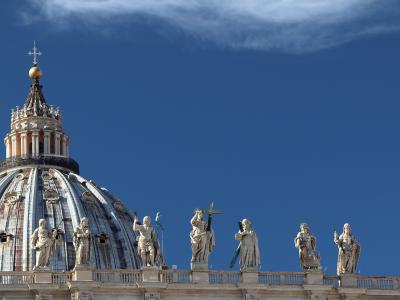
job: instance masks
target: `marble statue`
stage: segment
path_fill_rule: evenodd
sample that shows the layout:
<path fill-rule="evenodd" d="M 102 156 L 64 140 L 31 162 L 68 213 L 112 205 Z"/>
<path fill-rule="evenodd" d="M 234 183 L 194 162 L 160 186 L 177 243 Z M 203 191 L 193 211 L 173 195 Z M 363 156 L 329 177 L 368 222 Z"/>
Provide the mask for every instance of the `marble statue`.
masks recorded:
<path fill-rule="evenodd" d="M 258 239 L 256 234 L 251 225 L 250 221 L 244 218 L 240 223 L 240 227 L 239 232 L 235 234 L 235 239 L 240 241 L 239 249 L 240 249 L 240 271 L 249 270 L 254 270 L 254 271 L 258 270 L 260 263 L 260 255 L 259 250 Z"/>
<path fill-rule="evenodd" d="M 39 219 L 39 227 L 35 229 L 31 237 L 31 245 L 32 249 L 36 251 L 36 262 L 33 270 L 37 271 L 41 271 L 50 270 L 49 265 L 57 235 L 57 230 L 49 231 L 46 227 L 46 223 L 45 219 Z"/>
<path fill-rule="evenodd" d="M 155 229 L 151 225 L 151 219 L 148 215 L 143 218 L 143 225 L 140 225 L 136 216 L 135 217 L 133 225 L 133 230 L 139 233 L 138 242 L 138 251 L 141 257 L 142 263 L 142 267 L 155 267 L 159 261 L 161 256 L 160 250 L 160 246 L 158 238 Z"/>
<path fill-rule="evenodd" d="M 83 266 L 90 266 L 91 246 L 91 233 L 89 227 L 88 220 L 85 216 L 84 218 L 82 218 L 78 227 L 74 229 L 73 241 L 75 248 L 76 257 L 75 264 L 75 268 Z"/>
<path fill-rule="evenodd" d="M 294 240 L 295 246 L 298 249 L 299 253 L 300 264 L 303 270 L 308 271 L 317 270 L 321 270 L 320 262 L 320 258 L 318 253 L 316 250 L 316 238 L 309 231 L 309 225 L 303 222 L 300 226 L 300 231 L 297 235 Z"/>
<path fill-rule="evenodd" d="M 204 265 L 208 265 L 208 259 L 209 255 L 212 251 L 215 245 L 215 238 L 214 233 L 211 227 L 210 221 L 208 222 L 204 219 L 204 215 L 202 210 L 196 208 L 195 214 L 191 220 L 192 230 L 190 233 L 190 237 L 192 248 L 192 257 L 191 259 L 192 267 L 197 264 L 198 265 L 202 264 Z"/>
<path fill-rule="evenodd" d="M 339 237 L 335 230 L 334 233 L 334 241 L 337 245 L 339 250 L 338 254 L 337 271 L 338 275 L 346 273 L 355 273 L 356 269 L 358 263 L 361 250 L 361 246 L 354 236 L 352 235 L 350 226 L 347 222 L 343 227 L 343 232 Z"/>

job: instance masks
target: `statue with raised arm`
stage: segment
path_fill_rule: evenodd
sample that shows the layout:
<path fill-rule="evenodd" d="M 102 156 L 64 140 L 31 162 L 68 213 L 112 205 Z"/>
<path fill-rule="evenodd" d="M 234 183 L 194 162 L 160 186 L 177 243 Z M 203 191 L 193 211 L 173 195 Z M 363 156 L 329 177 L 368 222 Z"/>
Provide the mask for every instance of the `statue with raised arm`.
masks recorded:
<path fill-rule="evenodd" d="M 31 237 L 31 245 L 32 249 L 36 251 L 36 260 L 35 265 L 33 269 L 35 271 L 45 271 L 50 270 L 49 266 L 50 262 L 50 259 L 52 255 L 56 237 L 57 237 L 57 230 L 51 231 L 46 228 L 46 223 L 45 219 L 39 219 L 39 227 L 35 229 Z"/>
<path fill-rule="evenodd" d="M 191 257 L 192 269 L 197 265 L 203 265 L 204 269 L 208 264 L 208 259 L 209 255 L 212 251 L 215 245 L 215 240 L 214 233 L 211 227 L 211 220 L 209 214 L 209 220 L 206 221 L 204 218 L 203 210 L 199 209 L 195 209 L 195 214 L 190 221 L 192 226 L 192 230 L 190 233 L 190 237 L 192 248 L 192 259 Z"/>
<path fill-rule="evenodd" d="M 138 252 L 140 255 L 142 262 L 142 267 L 155 267 L 159 263 L 160 257 L 160 246 L 158 238 L 155 229 L 151 225 L 151 219 L 148 215 L 143 218 L 143 226 L 139 223 L 136 214 L 135 216 L 133 226 L 133 230 L 139 234 L 138 241 Z"/>
<path fill-rule="evenodd" d="M 75 268 L 86 266 L 90 266 L 91 246 L 91 233 L 88 225 L 88 220 L 85 216 L 84 218 L 82 218 L 78 227 L 74 229 L 73 241 L 75 248 L 76 257 L 75 264 Z"/>
<path fill-rule="evenodd" d="M 338 255 L 337 270 L 337 274 L 339 275 L 347 273 L 355 273 L 359 259 L 360 254 L 361 250 L 361 246 L 354 236 L 352 235 L 351 230 L 350 224 L 346 223 L 343 227 L 343 232 L 339 237 L 336 231 L 334 231 L 334 241 L 337 246 L 339 250 Z"/>
<path fill-rule="evenodd" d="M 300 264 L 303 270 L 308 271 L 315 271 L 321 269 L 320 262 L 320 257 L 316 249 L 316 238 L 309 231 L 309 225 L 303 222 L 300 226 L 300 231 L 297 235 L 294 240 L 295 246 L 299 252 L 299 256 Z"/>
<path fill-rule="evenodd" d="M 240 253 L 240 271 L 250 270 L 257 271 L 259 267 L 260 263 L 260 258 L 258 240 L 257 236 L 251 225 L 250 220 L 244 219 L 240 222 L 240 227 L 239 232 L 235 234 L 235 239 L 240 241 L 239 249 Z"/>

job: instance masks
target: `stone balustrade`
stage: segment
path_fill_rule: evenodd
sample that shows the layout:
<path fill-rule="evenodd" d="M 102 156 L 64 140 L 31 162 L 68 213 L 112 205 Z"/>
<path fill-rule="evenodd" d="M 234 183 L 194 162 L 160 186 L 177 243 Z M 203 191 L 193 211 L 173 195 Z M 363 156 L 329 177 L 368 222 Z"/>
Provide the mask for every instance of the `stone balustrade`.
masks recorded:
<path fill-rule="evenodd" d="M 394 290 L 400 290 L 400 277 L 384 277 L 356 275 L 352 274 L 354 285 L 347 285 L 341 281 L 341 277 L 334 275 L 322 275 L 321 285 L 330 286 L 334 288 L 343 288 L 347 287 L 363 289 Z M 84 281 L 122 283 L 138 283 L 146 281 L 143 277 L 143 270 L 129 270 L 121 269 L 119 270 L 90 270 L 90 276 Z M 258 277 L 258 281 L 252 282 L 261 285 L 277 286 L 288 285 L 301 286 L 307 284 L 307 276 L 311 273 L 295 272 L 257 272 Z M 44 272 L 0 272 L 0 286 L 9 285 L 27 285 L 35 283 L 35 276 Z M 191 270 L 155 270 L 159 276 L 159 282 L 170 284 L 181 284 L 194 283 Z M 208 270 L 209 285 L 228 284 L 236 285 L 243 282 L 243 273 L 238 271 L 222 271 Z M 49 273 L 51 280 L 47 283 L 58 285 L 67 284 L 74 281 L 73 271 L 68 272 L 55 272 Z"/>
<path fill-rule="evenodd" d="M 15 297 L 35 300 L 73 299 L 105 300 L 110 298 L 110 294 L 119 299 L 151 299 L 158 300 L 163 299 L 170 300 L 175 299 L 214 300 L 223 298 L 232 300 L 247 299 L 263 300 L 271 297 L 275 299 L 322 300 L 335 299 L 358 300 L 374 300 L 378 299 L 395 300 L 400 299 L 400 277 L 386 277 L 366 276 L 351 274 L 341 276 L 331 275 L 325 275 L 321 272 L 249 272 L 205 270 L 200 277 L 195 271 L 185 270 L 162 270 L 151 268 L 145 268 L 141 270 L 133 270 L 121 269 L 117 270 L 87 269 L 65 272 L 0 272 L 0 293 L 7 299 Z"/>

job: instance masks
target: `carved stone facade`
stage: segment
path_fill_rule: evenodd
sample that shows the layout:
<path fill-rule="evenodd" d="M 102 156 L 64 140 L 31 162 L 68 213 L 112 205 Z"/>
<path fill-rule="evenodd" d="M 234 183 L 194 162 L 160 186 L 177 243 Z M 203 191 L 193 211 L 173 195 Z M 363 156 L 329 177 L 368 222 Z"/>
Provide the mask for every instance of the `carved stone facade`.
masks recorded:
<path fill-rule="evenodd" d="M 321 274 L 320 281 L 309 280 L 307 276 L 314 273 L 291 273 L 255 272 L 255 276 L 251 276 L 252 280 L 245 282 L 243 273 L 236 271 L 206 271 L 208 282 L 196 282 L 192 276 L 195 271 L 181 270 L 156 270 L 159 276 L 146 277 L 143 270 L 93 270 L 89 273 L 84 270 L 77 270 L 73 272 L 42 274 L 27 272 L 0 273 L 1 282 L 0 287 L 0 295 L 6 299 L 12 299 L 101 300 L 115 299 L 124 300 L 178 300 L 219 300 L 223 299 L 236 300 L 367 300 L 400 300 L 400 277 L 370 277 L 351 274 L 354 280 L 341 282 L 340 276 L 329 276 Z M 315 282 L 311 285 L 307 282 Z M 81 272 L 85 274 L 76 274 Z"/>

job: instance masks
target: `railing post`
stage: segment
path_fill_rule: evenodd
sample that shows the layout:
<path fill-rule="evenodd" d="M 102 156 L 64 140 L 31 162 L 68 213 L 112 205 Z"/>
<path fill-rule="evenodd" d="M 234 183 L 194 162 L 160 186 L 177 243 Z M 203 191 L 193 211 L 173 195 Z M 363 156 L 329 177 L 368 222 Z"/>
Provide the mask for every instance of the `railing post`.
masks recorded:
<path fill-rule="evenodd" d="M 311 271 L 306 273 L 306 278 L 305 283 L 311 285 L 323 285 L 323 272 L 321 271 Z"/>
<path fill-rule="evenodd" d="M 143 282 L 160 282 L 160 272 L 159 268 L 155 267 L 143 267 L 141 268 L 142 274 Z"/>
<path fill-rule="evenodd" d="M 346 287 L 357 288 L 357 284 L 358 276 L 355 274 L 344 274 L 340 275 L 340 287 Z"/>
<path fill-rule="evenodd" d="M 50 271 L 34 271 L 34 283 L 40 283 L 51 284 L 52 282 L 52 272 Z"/>
<path fill-rule="evenodd" d="M 89 268 L 76 268 L 73 270 L 72 277 L 72 281 L 93 281 L 93 269 Z"/>
<path fill-rule="evenodd" d="M 209 275 L 208 264 L 198 263 L 191 262 L 191 268 L 192 272 L 191 274 L 192 278 L 192 282 L 199 283 L 209 283 Z"/>
<path fill-rule="evenodd" d="M 248 269 L 250 270 L 245 270 L 241 272 L 242 279 L 242 283 L 247 283 L 258 284 L 259 280 L 258 281 L 259 274 L 257 270 L 252 270 Z"/>
<path fill-rule="evenodd" d="M 279 283 L 280 285 L 284 285 L 285 283 L 285 275 L 281 273 L 279 277 L 280 281 Z"/>

